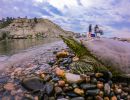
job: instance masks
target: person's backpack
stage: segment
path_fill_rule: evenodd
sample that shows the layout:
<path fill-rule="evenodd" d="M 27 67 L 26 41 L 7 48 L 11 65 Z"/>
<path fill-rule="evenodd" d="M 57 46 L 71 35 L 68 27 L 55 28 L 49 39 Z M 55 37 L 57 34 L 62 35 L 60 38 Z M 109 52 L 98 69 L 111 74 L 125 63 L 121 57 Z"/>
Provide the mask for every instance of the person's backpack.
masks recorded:
<path fill-rule="evenodd" d="M 91 34 L 91 37 L 95 37 L 95 34 Z"/>

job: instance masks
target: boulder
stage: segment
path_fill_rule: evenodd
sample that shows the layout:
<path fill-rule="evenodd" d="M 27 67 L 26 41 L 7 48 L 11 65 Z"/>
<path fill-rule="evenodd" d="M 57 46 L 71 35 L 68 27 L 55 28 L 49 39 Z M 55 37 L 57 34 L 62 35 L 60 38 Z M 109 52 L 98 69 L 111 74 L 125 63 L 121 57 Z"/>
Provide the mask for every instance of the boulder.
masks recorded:
<path fill-rule="evenodd" d="M 26 89 L 32 91 L 38 91 L 44 88 L 44 84 L 42 80 L 38 77 L 30 77 L 28 78 L 24 78 L 22 81 L 22 86 Z"/>
<path fill-rule="evenodd" d="M 47 82 L 45 85 L 45 90 L 48 95 L 49 95 L 53 92 L 54 88 L 54 84 L 50 82 Z"/>
<path fill-rule="evenodd" d="M 57 58 L 63 58 L 68 56 L 69 54 L 69 53 L 65 51 L 60 51 L 62 52 L 58 52 L 56 55 Z"/>
<path fill-rule="evenodd" d="M 126 42 L 124 42 L 116 40 L 105 38 L 101 38 L 97 39 L 98 38 L 91 40 L 87 41 L 83 41 L 83 45 L 90 50 L 93 55 L 94 55 L 104 63 L 105 65 L 115 68 L 115 70 L 121 71 L 121 72 L 125 74 L 129 74 L 130 72 L 130 51 L 129 53 L 130 49 L 130 43 Z"/>
<path fill-rule="evenodd" d="M 80 76 L 80 75 L 69 73 L 65 73 L 65 77 L 67 82 L 70 83 L 79 83 L 83 81 L 83 80 Z"/>

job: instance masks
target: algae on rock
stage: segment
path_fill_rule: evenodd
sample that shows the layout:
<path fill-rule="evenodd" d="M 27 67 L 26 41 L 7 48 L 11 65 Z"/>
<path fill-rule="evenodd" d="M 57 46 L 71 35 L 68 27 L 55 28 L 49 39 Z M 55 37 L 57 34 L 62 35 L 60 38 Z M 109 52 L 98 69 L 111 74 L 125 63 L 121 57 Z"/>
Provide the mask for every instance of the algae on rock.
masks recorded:
<path fill-rule="evenodd" d="M 79 68 L 78 68 L 74 66 L 72 66 L 76 68 L 72 68 L 73 71 L 72 72 L 80 73 L 80 74 L 82 73 L 83 74 L 90 71 L 90 69 L 92 70 L 91 71 L 93 70 L 95 72 L 107 71 L 111 71 L 114 77 L 119 76 L 123 76 L 123 74 L 119 69 L 119 71 L 114 69 L 112 66 L 105 65 L 104 63 L 91 53 L 91 51 L 89 51 L 89 49 L 83 45 L 77 40 L 71 37 L 68 37 L 60 36 L 64 42 L 64 43 L 68 44 L 67 45 L 76 55 L 77 56 L 79 57 L 79 61 L 75 63 L 80 63 L 80 66 L 78 66 L 82 68 Z M 83 66 L 84 66 L 84 62 L 85 64 L 86 62 L 86 70 L 84 70 L 85 66 L 84 68 Z M 87 65 L 89 66 L 88 68 Z M 84 69 L 83 70 L 82 70 L 80 69 Z M 82 65 L 83 63 L 83 65 L 82 67 Z M 91 69 L 90 67 L 91 67 L 92 67 Z"/>

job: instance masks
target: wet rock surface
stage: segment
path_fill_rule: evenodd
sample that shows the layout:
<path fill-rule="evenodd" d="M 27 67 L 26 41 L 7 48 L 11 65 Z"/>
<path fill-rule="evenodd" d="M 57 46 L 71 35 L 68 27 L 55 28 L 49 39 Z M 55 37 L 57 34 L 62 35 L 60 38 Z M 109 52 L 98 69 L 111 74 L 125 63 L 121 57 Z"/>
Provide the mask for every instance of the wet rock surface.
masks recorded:
<path fill-rule="evenodd" d="M 86 72 L 83 74 L 75 73 L 71 71 L 71 67 L 73 67 L 76 65 L 71 66 L 73 62 L 75 62 L 79 61 L 79 59 L 69 48 L 61 49 L 56 48 L 53 50 L 47 50 L 51 52 L 50 53 L 46 53 L 46 55 L 51 55 L 47 59 L 43 61 L 43 60 L 46 56 L 40 55 L 42 56 L 37 59 L 33 59 L 32 61 L 24 63 L 21 65 L 17 65 L 13 66 L 7 70 L 7 74 L 3 72 L 1 75 L 0 82 L 0 100 L 130 100 L 130 87 L 129 83 L 125 82 L 117 83 L 113 81 L 111 72 L 97 72 L 89 73 L 91 72 Z M 79 71 L 80 69 L 81 71 L 83 70 L 79 67 Z M 75 64 L 79 66 L 81 64 Z"/>
<path fill-rule="evenodd" d="M 44 88 L 44 84 L 42 80 L 38 77 L 32 77 L 28 78 L 24 78 L 21 83 L 23 87 L 27 89 L 27 90 L 34 91 L 38 91 Z"/>

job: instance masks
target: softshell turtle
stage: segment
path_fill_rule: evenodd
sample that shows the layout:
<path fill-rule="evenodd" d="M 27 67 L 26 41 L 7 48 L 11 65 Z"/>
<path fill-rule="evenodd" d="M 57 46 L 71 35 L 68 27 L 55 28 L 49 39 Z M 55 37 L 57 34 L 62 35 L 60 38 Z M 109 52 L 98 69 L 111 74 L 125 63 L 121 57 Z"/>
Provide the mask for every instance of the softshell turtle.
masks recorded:
<path fill-rule="evenodd" d="M 117 76 L 125 77 L 129 78 L 130 68 L 130 43 L 124 43 L 120 41 L 104 38 L 90 40 L 86 41 L 82 41 L 82 45 L 77 39 L 75 39 L 71 37 L 65 37 L 61 36 L 61 37 L 63 40 L 72 51 L 80 58 L 79 62 L 85 62 L 92 66 L 94 72 L 107 71 L 111 71 L 114 77 L 119 77 Z"/>

